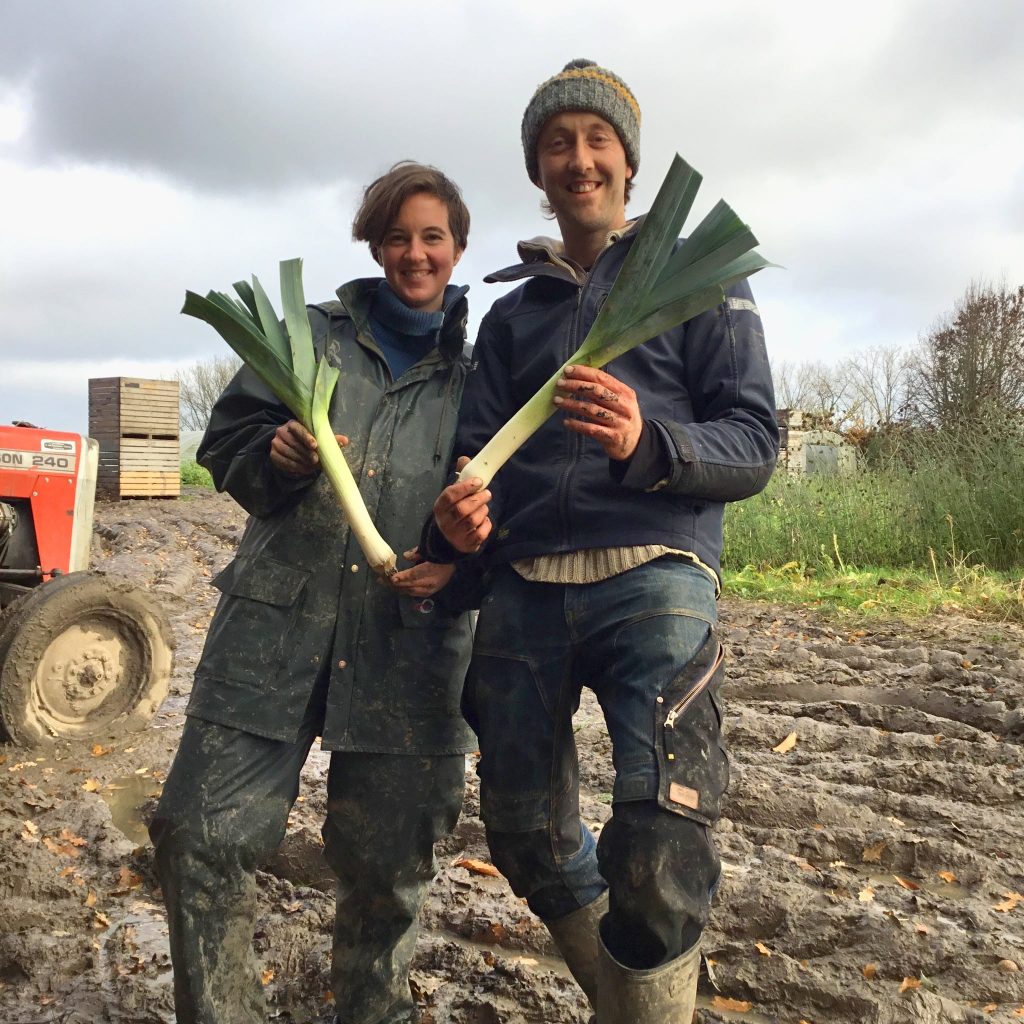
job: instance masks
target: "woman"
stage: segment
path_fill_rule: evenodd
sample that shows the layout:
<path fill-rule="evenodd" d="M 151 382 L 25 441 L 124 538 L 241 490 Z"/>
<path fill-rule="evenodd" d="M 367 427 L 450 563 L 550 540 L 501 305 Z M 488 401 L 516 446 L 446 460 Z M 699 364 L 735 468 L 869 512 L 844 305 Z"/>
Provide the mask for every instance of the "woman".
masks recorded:
<path fill-rule="evenodd" d="M 331 980 L 339 1022 L 398 1024 L 413 1012 L 408 980 L 418 912 L 435 869 L 432 845 L 453 828 L 462 803 L 464 756 L 475 745 L 458 712 L 471 640 L 470 622 L 460 600 L 461 578 L 447 566 L 417 563 L 382 585 L 370 571 L 317 464 L 315 441 L 247 368 L 242 369 L 215 405 L 197 459 L 251 515 L 234 561 L 213 581 L 222 594 L 195 677 L 185 730 L 151 829 L 168 912 L 178 1024 L 263 1022 L 263 1000 L 252 945 L 256 900 L 254 871 L 281 842 L 309 747 L 318 735 L 331 754 L 324 838 L 326 859 L 339 878 Z M 353 225 L 353 237 L 367 242 L 385 277 L 355 280 L 338 289 L 338 299 L 308 307 L 316 349 L 342 370 L 330 415 L 345 444 L 345 455 L 380 534 L 397 550 L 412 548 L 431 503 L 443 486 L 467 364 L 463 357 L 467 291 L 448 284 L 468 238 L 469 215 L 456 186 L 435 168 L 402 162 L 368 186 Z"/>

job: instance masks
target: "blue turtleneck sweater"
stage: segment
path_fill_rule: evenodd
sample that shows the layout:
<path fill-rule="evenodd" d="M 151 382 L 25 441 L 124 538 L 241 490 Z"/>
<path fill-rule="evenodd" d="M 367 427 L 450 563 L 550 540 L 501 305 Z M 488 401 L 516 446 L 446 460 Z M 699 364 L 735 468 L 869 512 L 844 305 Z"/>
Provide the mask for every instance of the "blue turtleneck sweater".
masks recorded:
<path fill-rule="evenodd" d="M 427 355 L 436 344 L 438 332 L 443 324 L 445 315 L 443 310 L 431 312 L 413 309 L 405 305 L 386 281 L 382 281 L 375 294 L 369 314 L 372 333 L 387 360 L 394 379 L 398 379 L 404 372 Z M 462 293 L 462 289 L 450 285 L 445 288 L 444 301 L 445 308 Z"/>

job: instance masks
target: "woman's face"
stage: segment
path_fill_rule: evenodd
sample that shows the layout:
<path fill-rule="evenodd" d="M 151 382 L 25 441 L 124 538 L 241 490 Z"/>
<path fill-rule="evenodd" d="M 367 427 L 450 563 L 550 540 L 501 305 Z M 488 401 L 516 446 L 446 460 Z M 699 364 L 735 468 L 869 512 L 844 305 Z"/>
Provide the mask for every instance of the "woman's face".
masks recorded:
<path fill-rule="evenodd" d="M 380 249 L 380 257 L 386 279 L 395 293 L 410 308 L 426 311 L 436 311 L 442 307 L 444 290 L 462 253 L 457 247 L 450 231 L 447 206 L 435 196 L 427 193 L 416 193 L 405 200 L 396 219 L 388 229 Z"/>

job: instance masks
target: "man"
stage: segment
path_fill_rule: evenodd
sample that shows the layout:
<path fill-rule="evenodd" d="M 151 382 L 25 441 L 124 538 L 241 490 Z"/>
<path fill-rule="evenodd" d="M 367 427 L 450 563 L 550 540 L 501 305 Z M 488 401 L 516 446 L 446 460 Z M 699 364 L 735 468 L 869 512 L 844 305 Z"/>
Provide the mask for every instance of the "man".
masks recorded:
<path fill-rule="evenodd" d="M 725 303 L 611 362 L 606 372 L 575 366 L 560 381 L 555 402 L 566 415 L 550 419 L 482 491 L 479 480 L 451 485 L 440 495 L 420 546 L 433 561 L 479 551 L 491 580 L 481 608 L 463 708 L 480 741 L 481 809 L 494 862 L 546 924 L 603 1024 L 690 1022 L 699 968 L 699 941 L 721 868 L 708 828 L 717 818 L 729 771 L 720 736 L 721 653 L 715 630 L 724 503 L 757 493 L 771 477 L 778 445 L 772 386 L 759 315 L 747 285 L 730 288 Z M 639 163 L 640 106 L 622 79 L 589 61 L 575 60 L 536 90 L 522 120 L 522 140 L 529 179 L 544 191 L 562 240 L 535 239 L 519 246 L 522 263 L 487 279 L 524 283 L 496 302 L 482 323 L 457 431 L 455 453 L 472 456 L 573 352 L 586 335 L 636 235 L 624 209 Z M 611 738 L 616 772 L 612 815 L 597 844 L 578 816 L 578 767 L 571 723 L 583 682 L 598 695 Z"/>

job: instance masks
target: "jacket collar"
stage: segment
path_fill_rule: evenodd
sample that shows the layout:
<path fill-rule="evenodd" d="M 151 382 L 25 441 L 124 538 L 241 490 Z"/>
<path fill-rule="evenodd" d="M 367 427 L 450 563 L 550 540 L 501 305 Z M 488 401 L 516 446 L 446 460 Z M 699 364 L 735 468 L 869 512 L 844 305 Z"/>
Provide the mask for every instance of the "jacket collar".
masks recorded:
<path fill-rule="evenodd" d="M 487 275 L 483 280 L 488 283 L 503 283 L 533 276 L 554 276 L 582 285 L 588 276 L 588 272 L 566 256 L 562 240 L 543 235 L 518 242 L 517 251 L 522 262 Z M 605 244 L 605 249 L 634 235 L 644 220 L 641 216 L 608 234 Z"/>
<path fill-rule="evenodd" d="M 446 301 L 443 321 L 438 336 L 438 349 L 447 362 L 454 362 L 462 356 L 466 323 L 468 319 L 467 285 L 456 288 L 449 286 L 446 290 Z M 373 338 L 369 324 L 369 316 L 375 294 L 384 279 L 378 278 L 363 278 L 351 281 L 339 287 L 336 294 L 344 309 L 351 319 L 358 335 Z"/>

